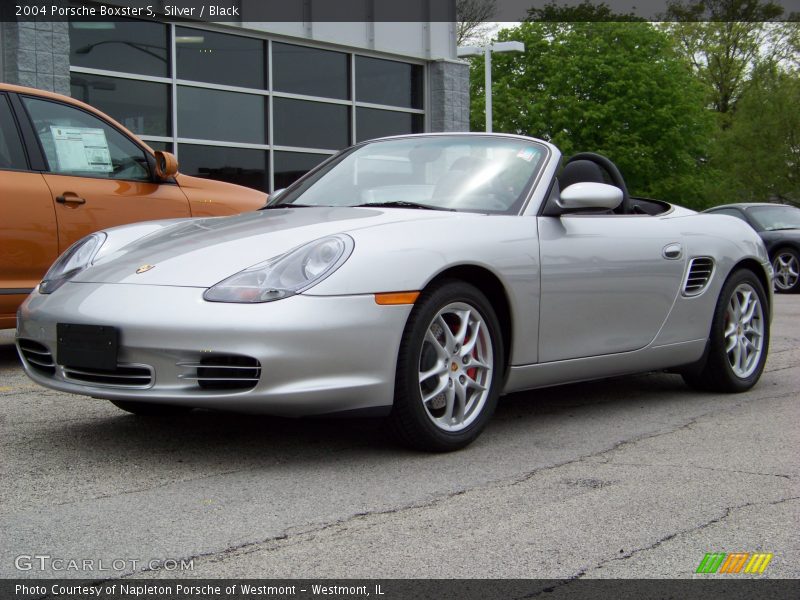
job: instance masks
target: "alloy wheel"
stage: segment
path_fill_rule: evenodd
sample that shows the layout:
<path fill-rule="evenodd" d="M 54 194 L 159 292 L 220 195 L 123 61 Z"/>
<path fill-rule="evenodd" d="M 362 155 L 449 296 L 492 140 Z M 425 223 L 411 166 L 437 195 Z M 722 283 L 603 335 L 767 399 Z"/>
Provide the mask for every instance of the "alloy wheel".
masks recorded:
<path fill-rule="evenodd" d="M 419 390 L 425 412 L 434 425 L 443 431 L 456 432 L 465 429 L 478 417 L 490 393 L 494 361 L 491 335 L 485 320 L 476 308 L 464 302 L 455 302 L 447 305 L 437 312 L 427 328 L 420 353 L 419 370 Z"/>
<path fill-rule="evenodd" d="M 794 254 L 788 252 L 784 252 L 777 255 L 773 261 L 774 279 L 775 287 L 781 291 L 789 291 L 795 287 L 800 277 L 800 263 Z"/>
<path fill-rule="evenodd" d="M 761 355 L 764 349 L 764 333 L 765 329 L 764 314 L 759 297 L 755 289 L 748 283 L 742 283 L 735 288 L 730 298 L 726 311 L 724 335 L 726 352 L 729 364 L 734 374 L 741 379 L 747 378 L 757 369 Z"/>

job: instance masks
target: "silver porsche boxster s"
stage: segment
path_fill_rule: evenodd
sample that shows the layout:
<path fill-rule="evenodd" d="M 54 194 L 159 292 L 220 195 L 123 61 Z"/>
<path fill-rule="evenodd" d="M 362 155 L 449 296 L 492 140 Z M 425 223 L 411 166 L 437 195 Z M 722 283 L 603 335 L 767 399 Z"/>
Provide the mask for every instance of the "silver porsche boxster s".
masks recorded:
<path fill-rule="evenodd" d="M 17 344 L 25 370 L 32 380 L 52 388 L 106 399 L 135 414 L 175 413 L 196 407 L 295 416 L 332 414 L 385 415 L 401 441 L 424 450 L 454 450 L 472 442 L 488 422 L 502 393 L 650 370 L 675 370 L 692 386 L 727 392 L 746 391 L 758 381 L 767 358 L 772 297 L 771 265 L 761 239 L 746 223 L 732 217 L 703 214 L 659 201 L 630 197 L 618 168 L 604 156 L 583 152 L 562 163 L 559 150 L 547 142 L 520 136 L 481 134 L 430 134 L 387 138 L 362 143 L 342 151 L 272 198 L 262 210 L 232 217 L 148 222 L 110 229 L 85 237 L 62 255 L 18 312 Z"/>

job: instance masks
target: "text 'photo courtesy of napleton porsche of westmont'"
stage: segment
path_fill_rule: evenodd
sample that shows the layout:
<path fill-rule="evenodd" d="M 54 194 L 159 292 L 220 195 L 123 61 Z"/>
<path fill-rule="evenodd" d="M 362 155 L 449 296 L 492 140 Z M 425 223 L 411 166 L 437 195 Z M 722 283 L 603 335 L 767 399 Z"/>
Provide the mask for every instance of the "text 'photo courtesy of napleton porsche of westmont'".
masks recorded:
<path fill-rule="evenodd" d="M 800 435 L 800 154 L 800 9 L 790 0 L 680 0 L 629 7 L 615 0 L 259 1 L 10 0 L 0 8 L 0 600 L 336 598 L 683 598 L 796 598 L 800 592 Z"/>

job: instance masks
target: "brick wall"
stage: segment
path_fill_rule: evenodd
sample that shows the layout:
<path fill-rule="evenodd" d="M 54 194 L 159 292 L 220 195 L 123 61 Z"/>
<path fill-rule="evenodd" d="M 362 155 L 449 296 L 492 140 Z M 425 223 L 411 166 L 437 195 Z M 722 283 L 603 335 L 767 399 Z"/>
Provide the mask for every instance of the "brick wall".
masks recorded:
<path fill-rule="evenodd" d="M 0 22 L 2 42 L 2 81 L 9 83 L 28 86 L 69 95 L 70 91 L 69 60 L 69 41 L 68 24 L 64 22 L 25 21 L 27 22 Z"/>
<path fill-rule="evenodd" d="M 469 131 L 469 64 L 459 61 L 447 61 L 443 60 L 430 63 L 429 70 L 430 96 L 430 127 L 432 132 Z"/>

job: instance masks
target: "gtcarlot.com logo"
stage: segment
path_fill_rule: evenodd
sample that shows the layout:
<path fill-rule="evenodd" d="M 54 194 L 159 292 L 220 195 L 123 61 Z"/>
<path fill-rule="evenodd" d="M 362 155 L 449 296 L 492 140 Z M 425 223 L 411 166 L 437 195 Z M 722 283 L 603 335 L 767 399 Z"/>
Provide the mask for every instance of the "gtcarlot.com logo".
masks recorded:
<path fill-rule="evenodd" d="M 713 573 L 724 574 L 737 574 L 741 573 L 752 574 L 763 574 L 773 557 L 773 553 L 756 553 L 738 552 L 736 553 L 706 553 L 696 570 L 696 573 L 700 573 L 709 574 Z"/>
<path fill-rule="evenodd" d="M 87 558 L 72 558 L 54 557 L 50 555 L 37 554 L 33 555 L 20 555 L 15 558 L 14 563 L 15 568 L 20 571 L 91 572 L 125 572 L 143 570 L 188 571 L 194 570 L 193 559 L 155 559 L 147 560 L 124 558 L 107 559 Z"/>

